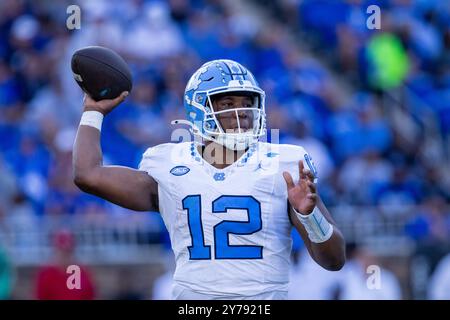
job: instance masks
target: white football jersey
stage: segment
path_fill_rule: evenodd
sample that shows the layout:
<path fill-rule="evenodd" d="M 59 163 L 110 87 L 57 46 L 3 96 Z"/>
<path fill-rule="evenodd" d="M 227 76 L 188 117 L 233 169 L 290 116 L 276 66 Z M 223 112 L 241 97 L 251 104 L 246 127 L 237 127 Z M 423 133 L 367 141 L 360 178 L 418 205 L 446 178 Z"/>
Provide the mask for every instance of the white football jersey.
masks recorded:
<path fill-rule="evenodd" d="M 177 286 L 202 295 L 227 298 L 256 296 L 260 294 L 275 292 L 287 293 L 289 279 L 291 244 L 291 224 L 288 214 L 287 186 L 281 172 L 286 171 L 290 172 L 295 182 L 298 181 L 298 163 L 300 159 L 304 160 L 305 167 L 315 170 L 310 158 L 302 147 L 291 145 L 281 145 L 259 142 L 251 147 L 238 161 L 223 169 L 217 169 L 202 159 L 194 142 L 174 143 L 163 144 L 150 148 L 144 154 L 139 169 L 147 172 L 158 182 L 159 202 L 160 212 L 169 233 L 176 262 L 174 282 Z"/>

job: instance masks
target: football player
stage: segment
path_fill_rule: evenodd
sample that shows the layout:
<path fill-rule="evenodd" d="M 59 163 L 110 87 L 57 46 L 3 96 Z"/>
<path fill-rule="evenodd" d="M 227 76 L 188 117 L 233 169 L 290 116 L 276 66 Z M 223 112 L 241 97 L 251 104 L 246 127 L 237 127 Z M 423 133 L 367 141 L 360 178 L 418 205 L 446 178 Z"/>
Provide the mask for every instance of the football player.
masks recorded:
<path fill-rule="evenodd" d="M 150 148 L 144 153 L 139 169 L 103 165 L 100 141 L 101 125 L 104 117 L 125 99 L 127 92 L 115 99 L 95 102 L 89 96 L 85 96 L 83 113 L 75 142 L 73 157 L 74 181 L 80 189 L 132 210 L 160 212 L 169 233 L 176 262 L 173 293 L 173 299 L 286 299 L 288 289 L 292 225 L 299 232 L 312 258 L 326 270 L 340 270 L 345 262 L 344 238 L 317 193 L 316 183 L 317 173 L 309 154 L 300 146 L 265 143 L 258 141 L 266 132 L 265 95 L 250 71 L 240 64 L 230 60 L 215 60 L 206 63 L 193 74 L 186 87 L 184 98 L 187 119 L 174 122 L 188 124 L 193 135 L 200 138 L 189 142 L 161 144 Z"/>

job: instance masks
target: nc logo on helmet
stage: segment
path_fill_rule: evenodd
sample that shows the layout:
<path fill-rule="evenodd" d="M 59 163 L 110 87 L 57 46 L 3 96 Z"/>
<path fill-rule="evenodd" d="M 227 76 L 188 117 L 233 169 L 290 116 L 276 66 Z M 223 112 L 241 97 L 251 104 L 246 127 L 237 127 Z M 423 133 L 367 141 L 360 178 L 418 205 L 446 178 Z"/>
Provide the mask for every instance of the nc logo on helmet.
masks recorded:
<path fill-rule="evenodd" d="M 202 81 L 200 76 L 204 73 L 208 71 L 208 66 L 203 66 L 198 70 L 196 71 L 189 81 L 186 87 L 185 91 L 188 91 L 198 89 L 199 86 Z"/>

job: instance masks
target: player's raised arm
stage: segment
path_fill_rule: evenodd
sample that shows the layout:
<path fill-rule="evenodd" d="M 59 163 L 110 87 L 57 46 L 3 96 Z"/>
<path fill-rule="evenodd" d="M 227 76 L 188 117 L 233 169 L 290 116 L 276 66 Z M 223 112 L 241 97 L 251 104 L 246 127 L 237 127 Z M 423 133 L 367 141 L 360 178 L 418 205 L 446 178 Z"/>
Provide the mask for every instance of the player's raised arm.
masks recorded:
<path fill-rule="evenodd" d="M 341 232 L 337 227 L 329 212 L 321 200 L 317 192 L 313 174 L 308 170 L 304 170 L 303 161 L 299 161 L 299 180 L 297 184 L 294 184 L 292 177 L 288 172 L 284 172 L 283 176 L 286 182 L 288 190 L 289 212 L 292 221 L 295 227 L 301 236 L 312 258 L 325 269 L 332 271 L 340 270 L 345 263 L 345 242 Z"/>
<path fill-rule="evenodd" d="M 138 211 L 158 210 L 157 182 L 145 172 L 126 167 L 116 166 L 103 166 L 100 140 L 101 126 L 104 117 L 112 110 L 124 100 L 129 92 L 125 92 L 115 99 L 107 100 L 95 101 L 87 95 L 85 95 L 84 104 L 84 111 L 77 134 L 74 146 L 73 155 L 73 171 L 75 184 L 82 190 L 100 197 L 123 207 Z M 108 143 L 114 143 L 113 140 Z"/>

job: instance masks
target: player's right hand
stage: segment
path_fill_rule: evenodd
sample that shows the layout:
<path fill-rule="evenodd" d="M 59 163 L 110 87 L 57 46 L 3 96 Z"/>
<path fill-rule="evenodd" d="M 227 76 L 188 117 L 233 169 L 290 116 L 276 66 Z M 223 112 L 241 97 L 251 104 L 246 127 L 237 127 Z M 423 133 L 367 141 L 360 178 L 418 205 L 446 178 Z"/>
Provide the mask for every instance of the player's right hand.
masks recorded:
<path fill-rule="evenodd" d="M 106 115 L 122 102 L 125 100 L 126 96 L 128 96 L 128 91 L 123 91 L 121 95 L 114 99 L 108 99 L 97 101 L 93 99 L 87 94 L 85 94 L 83 101 L 83 107 L 84 111 L 97 111 L 103 114 L 104 115 Z"/>

